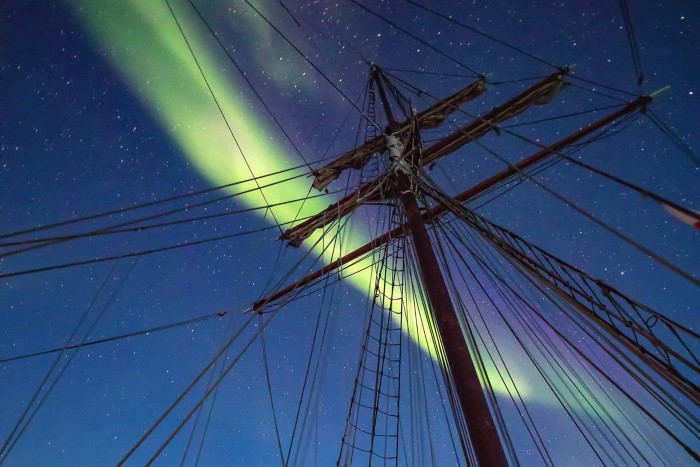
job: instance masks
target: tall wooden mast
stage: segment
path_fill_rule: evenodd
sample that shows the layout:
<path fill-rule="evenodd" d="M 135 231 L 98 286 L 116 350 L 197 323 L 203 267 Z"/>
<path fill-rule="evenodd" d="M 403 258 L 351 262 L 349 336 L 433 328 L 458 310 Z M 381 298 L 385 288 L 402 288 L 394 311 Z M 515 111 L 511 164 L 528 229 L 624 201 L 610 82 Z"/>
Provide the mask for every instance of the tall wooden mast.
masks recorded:
<path fill-rule="evenodd" d="M 565 148 L 625 115 L 645 109 L 656 95 L 641 96 L 608 115 L 480 182 L 446 202 L 421 212 L 414 191 L 420 168 L 497 128 L 500 123 L 525 111 L 529 106 L 546 104 L 562 86 L 566 70 L 562 69 L 529 88 L 503 105 L 494 108 L 424 150 L 419 151 L 419 129 L 435 127 L 460 105 L 485 92 L 485 82 L 476 81 L 433 106 L 398 123 L 394 117 L 385 87 L 393 86 L 378 67 L 372 65 L 370 78 L 376 85 L 388 122 L 386 133 L 375 137 L 314 172 L 314 188 L 323 189 L 344 170 L 363 168 L 373 153 L 387 152 L 391 163 L 389 169 L 376 180 L 364 183 L 354 192 L 298 225 L 288 230 L 280 237 L 297 247 L 316 230 L 338 220 L 354 211 L 360 205 L 378 201 L 388 193 L 400 201 L 406 216 L 404 223 L 292 284 L 255 303 L 253 309 L 259 311 L 266 305 L 357 259 L 398 236 L 408 235 L 412 237 L 422 282 L 443 344 L 449 380 L 445 383 L 453 389 L 458 411 L 463 414 L 474 454 L 479 465 L 490 466 L 509 465 L 501 441 L 472 360 L 463 329 L 456 313 L 425 224 L 452 210 L 451 202 L 460 205 L 477 195 Z M 640 346 L 636 338 L 639 328 L 633 328 L 635 348 L 643 355 L 651 355 L 660 342 L 653 335 L 650 340 L 651 348 Z M 616 327 L 603 327 L 629 351 L 629 336 L 622 336 Z M 690 386 L 680 373 L 671 375 L 661 372 L 660 376 L 684 387 Z M 694 458 L 699 458 L 692 449 L 673 437 Z M 597 313 L 584 307 L 597 324 Z M 595 280 L 608 292 L 614 289 Z M 558 288 L 557 283 L 549 283 L 548 287 Z M 569 297 L 567 290 L 559 290 L 564 296 Z M 652 361 L 652 369 L 659 367 Z"/>
<path fill-rule="evenodd" d="M 410 234 L 412 238 L 422 279 L 437 325 L 443 344 L 447 361 L 461 410 L 465 418 L 472 446 L 479 464 L 483 466 L 504 466 L 508 465 L 499 436 L 485 397 L 460 324 L 454 308 L 414 194 L 409 177 L 403 170 L 396 170 L 394 182 L 407 217 Z M 395 133 L 399 126 L 394 117 L 383 86 L 381 72 L 374 64 L 371 70 L 372 78 L 376 84 L 388 121 L 386 145 L 391 159 L 395 164 L 410 162 L 409 158 L 402 158 L 403 143 Z"/>
<path fill-rule="evenodd" d="M 483 79 L 478 80 L 426 110 L 399 123 L 395 119 L 383 82 L 387 79 L 376 65 L 371 65 L 370 78 L 376 85 L 388 121 L 386 133 L 343 155 L 333 162 L 315 172 L 314 188 L 321 189 L 328 185 L 343 169 L 363 167 L 372 153 L 386 151 L 394 167 L 385 174 L 385 178 L 364 184 L 355 192 L 304 222 L 284 232 L 281 238 L 296 247 L 317 228 L 333 220 L 348 214 L 363 203 L 376 197 L 380 183 L 387 182 L 395 188 L 395 195 L 401 201 L 407 220 L 404 233 L 411 235 L 422 280 L 444 349 L 448 374 L 452 377 L 446 383 L 454 388 L 458 409 L 464 416 L 472 448 L 479 465 L 500 467 L 509 465 L 504 450 L 472 359 L 462 326 L 457 315 L 425 225 L 426 216 L 420 212 L 415 194 L 412 190 L 413 181 L 409 174 L 415 173 L 423 166 L 484 135 L 496 124 L 525 111 L 529 106 L 544 104 L 560 88 L 565 70 L 561 70 L 547 77 L 503 105 L 495 108 L 421 153 L 414 152 L 413 140 L 418 137 L 417 128 L 432 128 L 440 123 L 461 104 L 473 99 L 485 91 Z M 254 309 L 259 310 L 268 302 L 296 288 L 298 284 L 256 303 Z"/>

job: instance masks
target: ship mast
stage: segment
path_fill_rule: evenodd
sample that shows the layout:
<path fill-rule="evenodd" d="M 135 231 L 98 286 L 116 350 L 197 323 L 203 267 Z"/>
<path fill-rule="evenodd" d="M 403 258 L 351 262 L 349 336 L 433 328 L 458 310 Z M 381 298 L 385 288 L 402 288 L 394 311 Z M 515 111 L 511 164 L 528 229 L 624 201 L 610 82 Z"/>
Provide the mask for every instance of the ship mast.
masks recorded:
<path fill-rule="evenodd" d="M 370 74 L 375 83 L 388 121 L 386 143 L 390 159 L 395 165 L 408 164 L 394 171 L 394 182 L 407 217 L 410 233 L 416 253 L 421 276 L 437 325 L 461 410 L 465 418 L 472 445 L 479 465 L 490 466 L 508 466 L 502 445 L 485 397 L 463 333 L 422 217 L 407 171 L 417 169 L 412 160 L 403 153 L 404 143 L 395 133 L 399 126 L 395 119 L 382 82 L 383 77 L 378 67 L 373 65 Z"/>
<path fill-rule="evenodd" d="M 546 104 L 562 88 L 567 69 L 561 69 L 532 86 L 504 104 L 494 108 L 425 149 L 421 149 L 419 132 L 421 128 L 434 128 L 461 104 L 473 99 L 486 90 L 482 78 L 420 113 L 412 113 L 405 121 L 397 122 L 388 97 L 387 87 L 391 91 L 399 108 L 401 103 L 392 84 L 378 66 L 370 65 L 370 84 L 375 83 L 388 123 L 384 134 L 375 137 L 314 172 L 314 188 L 323 189 L 345 169 L 362 169 L 373 153 L 388 153 L 390 168 L 375 180 L 363 183 L 357 190 L 310 218 L 284 232 L 280 238 L 296 248 L 316 230 L 352 213 L 359 206 L 377 201 L 388 195 L 399 201 L 405 217 L 405 223 L 288 286 L 255 303 L 253 309 L 260 312 L 265 305 L 289 294 L 399 236 L 411 236 L 422 284 L 444 349 L 445 383 L 455 394 L 453 410 L 464 417 L 472 450 L 479 465 L 490 466 L 508 466 L 502 441 L 475 367 L 466 338 L 469 334 L 468 324 L 459 319 L 425 225 L 464 202 L 561 150 L 627 114 L 646 109 L 653 96 L 641 96 L 605 117 L 495 174 L 457 195 L 430 208 L 426 205 L 422 213 L 419 207 L 416 193 L 421 185 L 420 174 L 422 167 L 480 138 L 503 122 L 523 112 L 530 106 Z M 614 338 L 619 334 L 614 327 L 604 327 Z M 622 345 L 628 348 L 630 344 L 621 336 Z M 641 346 L 640 354 L 648 353 L 649 349 Z M 682 444 L 690 454 L 697 458 L 694 452 Z M 598 317 L 592 309 L 589 317 Z M 681 386 L 686 381 L 679 376 Z M 658 342 L 652 337 L 651 345 Z"/>

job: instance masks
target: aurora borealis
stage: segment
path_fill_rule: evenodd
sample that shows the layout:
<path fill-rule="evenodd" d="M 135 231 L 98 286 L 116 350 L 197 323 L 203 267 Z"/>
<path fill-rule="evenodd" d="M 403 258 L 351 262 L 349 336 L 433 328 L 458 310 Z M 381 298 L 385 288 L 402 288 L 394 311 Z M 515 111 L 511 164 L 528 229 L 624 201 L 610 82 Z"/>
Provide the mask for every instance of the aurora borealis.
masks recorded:
<path fill-rule="evenodd" d="M 199 36 L 201 28 L 183 21 L 183 30 L 198 31 L 187 40 L 196 52 L 198 65 L 194 60 L 168 10 L 161 5 L 135 1 L 119 4 L 76 1 L 74 6 L 100 45 L 107 53 L 114 67 L 143 101 L 154 117 L 169 134 L 196 169 L 214 185 L 221 185 L 277 172 L 303 163 L 302 159 L 267 136 L 272 129 L 266 128 L 251 110 L 256 104 L 241 99 L 246 90 L 242 81 L 222 72 L 223 61 L 212 56 L 205 39 Z M 243 202 L 252 207 L 303 198 L 309 191 L 307 178 L 300 178 L 281 185 L 266 187 L 261 191 L 253 190 L 243 196 Z M 296 218 L 315 214 L 327 206 L 326 201 L 312 200 L 275 206 L 271 210 L 278 222 L 285 225 Z M 325 250 L 324 257 L 330 262 L 370 240 L 361 228 L 349 226 L 350 230 L 341 249 L 327 250 L 321 242 L 317 247 L 319 253 Z M 271 30 L 250 14 L 243 25 L 248 38 L 256 43 L 269 43 Z M 365 291 L 374 281 L 372 270 L 363 270 L 369 263 L 365 260 L 348 269 L 349 281 Z M 306 67 L 286 67 L 280 70 L 275 67 L 271 73 L 277 82 L 290 74 L 301 78 Z M 249 191 L 255 188 L 254 181 L 233 187 L 232 192 Z M 290 176 L 286 173 L 277 177 L 267 177 L 262 183 L 266 185 Z M 307 245 L 317 244 L 321 231 L 307 240 Z M 220 111 L 209 90 L 207 82 L 227 119 L 222 119 Z M 206 82 L 202 78 L 198 66 L 205 70 Z M 272 60 L 268 54 L 259 61 Z M 235 136 L 227 129 L 230 125 Z M 303 92 L 314 92 L 307 88 Z"/>
<path fill-rule="evenodd" d="M 216 195 L 247 194 L 173 216 L 178 221 L 201 213 L 213 215 L 306 197 L 313 179 L 303 176 L 276 186 L 273 182 L 305 172 L 304 162 L 187 1 L 170 0 L 189 47 L 164 1 L 68 0 L 51 4 L 28 0 L 3 8 L 0 101 L 0 226 L 3 233 L 151 201 L 279 172 L 265 179 L 264 199 L 252 181 L 232 187 Z M 226 317 L 80 350 L 8 459 L 7 465 L 113 465 L 174 399 L 218 349 L 234 316 L 260 297 L 322 265 L 308 260 L 329 244 L 323 241 L 309 254 L 318 233 L 296 250 L 281 244 L 270 213 L 262 210 L 140 232 L 91 238 L 1 259 L 0 274 L 258 230 L 258 233 L 147 256 L 2 279 L 0 359 L 62 346 L 87 307 L 90 316 L 105 313 L 94 329 L 84 322 L 79 330 L 97 339 L 142 330 L 225 310 Z M 522 6 L 505 1 L 473 1 L 439 6 L 459 19 L 560 65 L 574 65 L 574 74 L 614 87 L 647 94 L 669 84 L 672 90 L 650 106 L 690 148 L 698 149 L 696 116 L 700 74 L 695 63 L 700 11 L 693 1 L 632 5 L 647 82 L 637 89 L 617 6 L 544 1 Z M 503 102 L 526 85 L 509 80 L 547 76 L 549 68 L 419 10 L 404 1 L 359 2 L 386 15 L 429 43 L 419 43 L 348 2 L 291 1 L 251 2 L 348 96 L 360 105 L 370 59 L 391 70 L 438 97 L 446 96 L 474 78 L 430 45 L 488 75 L 488 92 L 464 108 L 475 115 Z M 346 414 L 374 276 L 364 259 L 326 294 L 318 289 L 279 315 L 266 333 L 273 393 L 284 443 L 289 441 L 318 315 L 327 320 L 326 357 L 316 362 L 319 389 L 308 404 L 317 408 L 298 465 L 331 465 L 337 455 L 338 429 Z M 344 153 L 362 139 L 356 110 L 243 0 L 194 2 L 308 162 Z M 515 184 L 491 203 L 469 207 L 692 328 L 697 322 L 698 291 L 529 184 Z M 653 202 L 563 163 L 537 174 L 549 186 L 691 273 L 697 274 L 697 233 L 669 216 Z M 279 465 L 261 349 L 257 342 L 221 386 L 201 465 Z M 698 169 L 649 122 L 642 118 L 579 153 L 582 159 L 697 210 Z M 568 418 L 479 291 L 473 296 L 484 308 L 523 397 L 532 406 L 547 445 L 557 450 L 556 465 L 591 465 L 592 457 Z M 579 83 L 562 91 L 551 110 L 545 106 L 516 120 L 513 129 L 546 145 L 604 115 L 604 111 L 554 122 L 551 117 L 612 105 L 591 93 L 605 88 Z M 0 364 L 0 440 L 8 433 L 53 360 L 46 356 Z M 453 194 L 505 167 L 484 148 L 472 144 L 439 162 L 431 176 Z M 324 252 L 325 263 L 367 242 L 381 231 L 381 206 L 368 208 L 349 222 L 340 244 Z M 330 185 L 331 195 L 271 207 L 277 222 L 284 223 L 316 213 L 344 195 L 342 184 Z M 513 162 L 538 149 L 491 133 L 484 143 Z M 181 434 L 161 460 L 162 466 L 180 462 L 187 436 Z M 128 212 L 84 223 L 88 231 L 131 220 Z M 435 454 L 439 460 L 451 459 L 448 438 L 436 428 Z M 515 439 L 527 437 L 515 409 L 507 409 Z M 531 445 L 518 452 L 523 465 L 542 465 Z M 513 387 L 490 374 L 495 389 L 505 401 Z M 438 424 L 442 415 L 436 410 L 421 416 Z M 65 225 L 56 234 L 69 236 L 79 230 Z M 576 335 L 578 345 L 589 350 L 594 344 Z M 143 216 L 158 215 L 164 207 L 152 206 Z M 417 98 L 412 104 L 420 111 L 428 101 Z M 430 133 L 432 141 L 447 133 Z M 591 351 L 607 366 L 604 355 Z"/>

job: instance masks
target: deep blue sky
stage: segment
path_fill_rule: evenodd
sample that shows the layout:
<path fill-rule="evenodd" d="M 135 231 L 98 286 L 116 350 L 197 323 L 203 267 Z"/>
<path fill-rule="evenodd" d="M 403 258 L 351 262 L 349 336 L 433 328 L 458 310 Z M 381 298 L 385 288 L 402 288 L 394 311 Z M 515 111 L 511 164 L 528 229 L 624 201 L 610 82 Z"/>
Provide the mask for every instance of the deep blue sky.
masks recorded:
<path fill-rule="evenodd" d="M 8 232 L 211 187 L 211 182 L 193 167 L 186 154 L 161 125 L 138 90 L 126 83 L 103 48 L 88 32 L 68 3 L 14 0 L 0 10 L 0 231 Z M 305 252 L 284 247 L 283 261 L 277 265 L 278 231 L 270 230 L 256 235 L 142 258 L 127 277 L 133 262 L 126 260 L 7 278 L 0 281 L 0 359 L 62 346 L 106 277 L 108 283 L 89 313 L 94 318 L 108 302 L 108 295 L 126 278 L 89 338 L 115 335 L 205 315 L 221 310 L 242 311 L 261 295 L 274 267 L 278 280 Z M 671 86 L 651 107 L 690 148 L 700 148 L 697 119 L 700 95 L 700 7 L 695 0 L 631 4 L 646 82 L 637 88 L 617 3 L 613 2 L 473 2 L 449 2 L 454 17 L 562 66 L 574 65 L 574 75 L 639 94 Z M 226 323 L 244 321 L 232 313 L 221 319 L 81 350 L 8 458 L 8 465 L 102 465 L 116 462 L 220 347 Z M 527 182 L 478 212 L 688 326 L 697 326 L 698 289 L 589 222 Z M 358 60 L 357 52 L 385 67 L 462 74 L 466 71 L 345 2 L 290 2 L 285 2 L 304 27 L 300 30 L 275 1 L 266 11 L 350 97 L 360 95 L 368 68 Z M 271 31 L 265 43 L 246 34 L 240 15 L 252 15 L 242 1 L 233 8 L 221 4 L 203 9 L 308 161 L 319 159 L 351 108 L 310 68 L 304 76 L 317 84 L 295 87 L 297 78 L 270 80 L 264 77 L 281 73 L 278 63 L 261 61 L 259 57 L 277 57 L 293 70 L 306 67 L 298 56 Z M 653 201 L 561 163 L 539 175 L 545 183 L 692 274 L 698 275 L 698 231 L 673 219 Z M 222 384 L 203 459 L 206 465 L 279 465 L 260 349 L 258 342 Z M 576 153 L 587 161 L 694 210 L 700 210 L 698 168 L 644 117 L 619 134 Z M 335 288 L 325 360 L 318 453 L 320 466 L 334 462 L 356 367 L 366 302 L 354 287 Z M 497 82 L 548 75 L 550 68 L 397 0 L 374 6 L 409 30 Z M 1 273 L 140 250 L 270 225 L 268 219 L 246 214 L 159 231 L 86 240 L 10 257 L 0 261 Z M 267 334 L 273 383 L 284 441 L 288 440 L 320 300 L 319 293 L 282 312 Z M 0 364 L 0 438 L 4 441 L 55 357 L 51 356 Z M 432 175 L 450 192 L 459 191 L 504 167 L 479 147 L 468 147 L 440 163 Z M 553 420 L 542 432 L 567 465 L 590 465 L 590 454 L 569 431 L 556 432 L 562 413 L 546 404 L 534 403 L 543 419 Z M 551 106 L 533 113 L 532 120 L 609 105 L 613 101 L 571 86 Z M 590 121 L 590 116 L 515 128 L 528 137 L 549 144 Z M 396 73 L 439 96 L 448 95 L 470 78 Z M 264 122 L 262 138 L 284 139 L 232 69 L 226 69 L 251 113 Z M 520 91 L 520 83 L 496 85 L 465 110 L 478 114 Z M 514 139 L 490 135 L 483 143 L 513 161 L 537 150 Z M 358 117 L 354 113 L 330 153 L 337 154 L 353 146 Z M 179 435 L 163 465 L 179 462 L 186 436 Z M 121 221 L 116 217 L 56 233 L 72 233 Z M 284 141 L 288 163 L 301 163 Z M 449 451 L 438 429 L 440 455 Z M 523 463 L 537 464 L 537 458 L 523 452 Z M 230 200 L 217 209 L 245 207 Z M 173 2 L 185 12 L 185 2 Z"/>

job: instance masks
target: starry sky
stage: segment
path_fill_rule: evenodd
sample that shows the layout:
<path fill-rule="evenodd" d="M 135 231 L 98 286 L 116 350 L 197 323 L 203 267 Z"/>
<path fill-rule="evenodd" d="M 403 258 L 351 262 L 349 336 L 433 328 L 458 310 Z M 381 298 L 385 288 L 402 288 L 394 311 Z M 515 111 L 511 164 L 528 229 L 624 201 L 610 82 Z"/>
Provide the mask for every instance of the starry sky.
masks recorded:
<path fill-rule="evenodd" d="M 141 217 L 243 191 L 248 193 L 148 222 L 183 220 L 181 224 L 135 232 L 92 236 L 3 257 L 0 261 L 0 360 L 70 344 L 124 334 L 227 311 L 225 316 L 63 353 L 57 363 L 68 366 L 6 459 L 8 465 L 96 465 L 116 463 L 192 380 L 246 317 L 243 313 L 255 300 L 363 243 L 387 226 L 376 221 L 382 208 L 364 209 L 347 225 L 342 246 L 314 264 L 306 246 L 295 250 L 281 243 L 276 223 L 315 213 L 342 196 L 343 183 L 330 186 L 330 194 L 271 208 L 187 222 L 188 217 L 237 211 L 307 197 L 311 179 L 303 175 L 306 165 L 351 149 L 364 128 L 352 102 L 361 107 L 370 59 L 401 79 L 442 98 L 475 79 L 473 71 L 487 76 L 488 91 L 451 118 L 460 124 L 506 100 L 553 71 L 551 67 L 400 0 L 361 2 L 412 34 L 412 38 L 348 1 L 252 2 L 258 11 L 243 1 L 193 2 L 225 48 L 225 52 L 187 1 L 170 1 L 176 23 L 165 1 L 125 2 L 67 0 L 63 2 L 13 1 L 0 8 L 0 230 L 3 234 L 238 182 L 235 186 L 182 200 L 1 240 L 23 240 L 99 230 Z M 576 79 L 549 104 L 514 119 L 512 130 L 542 144 L 552 143 L 607 113 L 604 109 L 565 119 L 552 117 L 608 107 L 635 96 L 669 86 L 650 108 L 691 149 L 700 146 L 696 118 L 700 93 L 700 6 L 693 0 L 630 5 L 645 79 L 638 87 L 618 2 L 454 0 L 436 9 L 558 66 L 571 66 Z M 265 331 L 273 398 L 285 447 L 289 440 L 318 316 L 327 322 L 328 336 L 320 362 L 317 422 L 301 465 L 335 463 L 356 369 L 372 277 L 363 271 L 338 283 L 328 295 L 317 291 L 281 310 Z M 533 184 L 524 182 L 488 203 L 469 205 L 477 212 L 687 326 L 697 326 L 698 288 L 587 220 Z M 256 317 L 243 336 L 252 346 L 219 387 L 201 465 L 276 465 L 280 464 L 260 342 L 252 337 L 260 325 Z M 656 202 L 569 164 L 559 163 L 537 174 L 538 180 L 696 277 L 698 231 L 672 218 Z M 644 116 L 618 133 L 575 152 L 583 160 L 693 210 L 700 210 L 698 166 Z M 481 146 L 469 145 L 439 162 L 430 177 L 453 195 L 505 167 L 486 147 L 511 163 L 539 149 L 518 139 L 490 133 Z M 0 438 L 3 444 L 57 356 L 53 354 L 0 363 Z M 590 453 L 574 432 L 559 425 L 565 418 L 526 365 L 513 369 L 526 397 L 542 419 L 542 433 L 562 465 L 590 465 Z M 13 273 L 220 237 L 228 238 L 155 254 L 19 275 Z M 145 462 L 190 409 L 181 409 L 132 458 L 134 465 Z M 158 461 L 166 465 L 181 461 L 191 428 L 188 424 Z M 452 459 L 444 427 L 435 431 L 438 465 L 450 465 Z M 271 184 L 260 193 L 248 179 L 299 167 L 258 181 Z M 517 454 L 524 465 L 541 465 L 526 446 Z M 412 106 L 423 109 L 431 99 L 413 94 Z M 517 360 L 517 348 L 505 340 L 505 354 Z M 448 132 L 444 127 L 425 136 L 433 141 Z M 244 348 L 245 340 L 230 349 L 229 359 Z M 299 178 L 271 185 L 293 174 Z M 3 255 L 19 246 L 5 245 Z"/>

